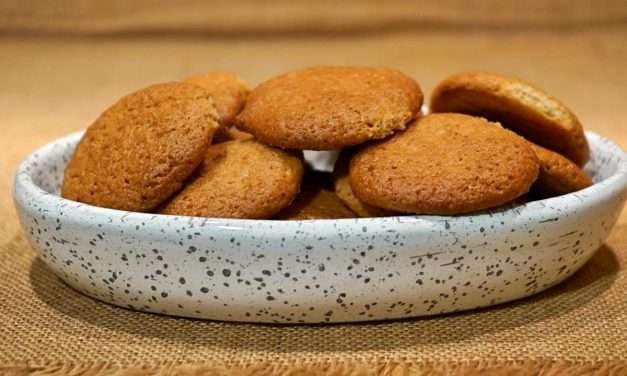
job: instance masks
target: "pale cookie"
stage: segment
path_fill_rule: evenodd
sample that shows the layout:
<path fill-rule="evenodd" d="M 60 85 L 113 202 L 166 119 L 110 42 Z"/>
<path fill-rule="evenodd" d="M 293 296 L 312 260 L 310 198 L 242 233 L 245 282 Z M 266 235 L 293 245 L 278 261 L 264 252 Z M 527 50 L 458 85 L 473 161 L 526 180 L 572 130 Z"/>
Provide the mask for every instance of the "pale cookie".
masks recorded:
<path fill-rule="evenodd" d="M 561 155 L 537 145 L 530 143 L 531 146 L 539 160 L 540 166 L 540 170 L 538 178 L 531 189 L 543 196 L 554 196 L 568 193 L 580 190 L 592 185 L 590 178 L 575 164 L 568 159 Z"/>
<path fill-rule="evenodd" d="M 233 126 L 224 126 L 217 131 L 214 137 L 213 143 L 218 143 L 230 141 L 238 140 L 242 141 L 243 140 L 253 139 L 255 137 L 252 134 L 242 131 Z"/>
<path fill-rule="evenodd" d="M 246 84 L 237 76 L 228 72 L 209 72 L 209 73 L 190 76 L 184 79 L 184 82 L 191 83 L 202 87 L 209 92 L 213 99 L 219 118 L 219 123 L 223 126 L 231 125 L 236 116 L 243 108 L 250 90 Z"/>
<path fill-rule="evenodd" d="M 292 204 L 278 215 L 278 219 L 299 220 L 322 219 L 331 219 L 354 218 L 358 216 L 344 205 L 334 192 L 328 190 L 320 187 L 304 187 L 301 193 Z"/>
<path fill-rule="evenodd" d="M 437 86 L 432 95 L 430 105 L 432 112 L 456 112 L 485 117 L 486 119 L 500 122 L 503 126 L 516 132 L 531 141 L 562 154 L 580 166 L 588 160 L 589 149 L 582 126 L 576 116 L 565 106 L 555 98 L 550 96 L 541 90 L 525 82 L 512 78 L 490 73 L 480 73 L 472 72 L 458 74 L 448 77 Z"/>
<path fill-rule="evenodd" d="M 361 217 L 376 217 L 389 216 L 394 214 L 394 212 L 367 204 L 356 197 L 350 185 L 348 173 L 348 166 L 351 156 L 349 153 L 343 152 L 336 162 L 333 173 L 334 186 L 335 192 L 339 199 L 349 208 Z"/>
<path fill-rule="evenodd" d="M 210 146 L 202 165 L 186 187 L 161 209 L 161 213 L 179 215 L 224 218 L 241 218 L 260 219 L 269 218 L 290 204 L 298 193 L 303 171 L 302 155 L 292 154 L 260 143 L 254 140 L 226 142 Z"/>
<path fill-rule="evenodd" d="M 165 83 L 148 87 L 124 97 L 104 112 L 86 131 L 66 169 L 61 194 L 65 198 L 107 208 L 135 211 L 151 211 L 179 189 L 183 183 L 200 163 L 218 125 L 216 112 L 210 94 L 203 88 L 184 83 Z"/>
<path fill-rule="evenodd" d="M 426 214 L 460 214 L 498 206 L 513 200 L 526 193 L 537 177 L 539 168 L 537 159 L 532 149 L 524 139 L 514 133 L 484 119 L 460 114 L 431 114 L 417 121 L 405 131 L 386 140 L 367 147 L 357 153 L 351 160 L 349 170 L 350 184 L 356 196 L 370 205 L 400 212 Z"/>
<path fill-rule="evenodd" d="M 319 66 L 286 73 L 261 84 L 252 91 L 242 112 L 237 119 L 238 127 L 252 134 L 262 142 L 283 148 L 318 150 L 331 150 L 359 144 L 369 140 L 380 139 L 405 128 L 406 124 L 419 114 L 422 103 L 422 93 L 417 83 L 409 77 L 395 70 L 379 68 Z"/>

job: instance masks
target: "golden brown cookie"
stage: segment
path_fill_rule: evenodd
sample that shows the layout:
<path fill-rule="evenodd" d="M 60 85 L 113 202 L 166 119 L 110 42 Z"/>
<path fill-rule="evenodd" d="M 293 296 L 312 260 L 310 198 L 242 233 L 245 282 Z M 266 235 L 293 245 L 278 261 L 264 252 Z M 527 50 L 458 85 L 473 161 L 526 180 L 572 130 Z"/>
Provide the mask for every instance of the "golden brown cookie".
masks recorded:
<path fill-rule="evenodd" d="M 203 164 L 187 186 L 162 208 L 161 213 L 179 215 L 227 218 L 243 218 L 258 219 L 269 218 L 290 204 L 299 191 L 300 182 L 303 174 L 303 164 L 302 157 L 260 143 L 254 140 L 222 142 L 209 147 Z"/>
<path fill-rule="evenodd" d="M 401 212 L 427 214 L 456 214 L 470 212 L 502 205 L 526 193 L 537 177 L 539 168 L 537 158 L 528 143 L 521 137 L 495 123 L 479 118 L 466 115 L 445 113 L 429 115 L 417 121 L 404 132 L 359 151 L 351 160 L 349 170 L 350 184 L 356 196 L 361 200 L 371 205 Z"/>
<path fill-rule="evenodd" d="M 214 137 L 213 143 L 218 143 L 230 141 L 238 140 L 242 141 L 243 140 L 253 139 L 255 137 L 252 134 L 242 131 L 233 126 L 224 126 L 217 131 Z"/>
<path fill-rule="evenodd" d="M 200 87 L 183 83 L 165 83 L 148 87 L 124 97 L 104 112 L 86 131 L 66 169 L 61 194 L 65 198 L 103 207 L 133 211 L 148 211 L 155 208 L 181 187 L 183 183 L 200 163 L 218 125 L 216 112 L 210 94 Z"/>
<path fill-rule="evenodd" d="M 540 164 L 540 170 L 538 178 L 532 187 L 533 190 L 543 196 L 552 196 L 564 194 L 580 190 L 593 184 L 585 172 L 570 160 L 559 154 L 529 142 L 538 159 Z"/>
<path fill-rule="evenodd" d="M 310 187 L 303 187 L 303 190 L 292 204 L 284 210 L 278 215 L 278 219 L 298 220 L 321 219 L 331 219 L 354 218 L 358 216 L 344 205 L 342 201 L 337 197 L 335 193 L 326 189 L 319 187 Z"/>
<path fill-rule="evenodd" d="M 251 92 L 243 111 L 236 119 L 238 127 L 253 134 L 259 141 L 283 148 L 319 150 L 331 150 L 362 143 L 369 140 L 384 138 L 396 131 L 404 129 L 407 123 L 417 115 L 420 110 L 423 98 L 418 84 L 411 78 L 395 70 L 381 68 L 341 67 L 319 66 L 287 73 L 260 84 Z"/>
<path fill-rule="evenodd" d="M 432 112 L 456 112 L 485 117 L 489 120 L 499 122 L 505 127 L 515 131 L 529 140 L 562 154 L 580 166 L 588 160 L 589 150 L 582 126 L 576 116 L 560 102 L 539 89 L 519 80 L 491 73 L 477 73 L 473 72 L 456 74 L 447 78 L 437 86 L 432 95 L 430 105 Z"/>
<path fill-rule="evenodd" d="M 348 167 L 351 156 L 348 152 L 343 152 L 336 162 L 333 173 L 334 185 L 335 192 L 338 198 L 349 208 L 361 217 L 377 217 L 394 215 L 395 212 L 370 205 L 362 201 L 356 197 L 350 185 L 348 173 Z"/>
<path fill-rule="evenodd" d="M 197 85 L 202 87 L 209 92 L 212 97 L 219 117 L 219 123 L 223 126 L 227 126 L 231 124 L 237 115 L 243 108 L 247 97 L 250 91 L 248 87 L 240 78 L 233 74 L 228 72 L 209 72 L 209 73 L 190 76 L 184 79 L 185 82 Z"/>

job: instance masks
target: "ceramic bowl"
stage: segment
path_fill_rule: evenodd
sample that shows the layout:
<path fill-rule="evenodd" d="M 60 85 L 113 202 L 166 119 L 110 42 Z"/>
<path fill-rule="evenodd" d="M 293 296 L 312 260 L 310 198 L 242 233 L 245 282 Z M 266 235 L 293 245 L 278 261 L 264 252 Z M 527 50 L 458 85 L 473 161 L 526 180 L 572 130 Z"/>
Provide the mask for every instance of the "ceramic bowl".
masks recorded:
<path fill-rule="evenodd" d="M 99 208 L 64 199 L 58 195 L 64 168 L 82 134 L 74 134 L 56 141 L 36 151 L 21 164 L 15 177 L 14 200 L 24 232 L 43 261 L 67 284 L 89 296 L 121 307 L 164 314 L 218 320 L 275 323 L 314 323 L 380 320 L 446 313 L 502 303 L 537 293 L 565 279 L 582 266 L 601 245 L 617 219 L 627 195 L 627 155 L 613 143 L 589 131 L 587 135 L 591 148 L 591 159 L 585 168 L 596 184 L 578 192 L 521 205 L 464 216 L 401 216 L 378 218 L 291 221 L 218 219 L 147 214 Z"/>

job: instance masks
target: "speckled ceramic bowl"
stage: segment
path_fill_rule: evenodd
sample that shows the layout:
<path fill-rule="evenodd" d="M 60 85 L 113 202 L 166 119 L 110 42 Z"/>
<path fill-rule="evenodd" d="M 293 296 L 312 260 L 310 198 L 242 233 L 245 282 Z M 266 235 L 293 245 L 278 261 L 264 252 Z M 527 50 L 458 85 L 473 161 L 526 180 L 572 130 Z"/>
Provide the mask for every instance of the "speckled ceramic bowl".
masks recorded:
<path fill-rule="evenodd" d="M 15 178 L 14 199 L 24 232 L 45 263 L 62 279 L 77 290 L 102 301 L 133 309 L 173 315 L 222 320 L 282 323 L 309 323 L 375 320 L 428 315 L 476 308 L 504 302 L 534 294 L 560 282 L 584 264 L 605 239 L 622 208 L 627 192 L 627 157 L 619 147 L 595 134 L 587 133 L 593 155 L 586 168 L 597 184 L 579 192 L 519 206 L 465 216 L 406 216 L 358 219 L 291 221 L 212 219 L 133 213 L 94 207 L 60 198 L 58 194 L 64 167 L 81 135 L 74 134 L 54 142 L 35 152 L 22 163 Z"/>

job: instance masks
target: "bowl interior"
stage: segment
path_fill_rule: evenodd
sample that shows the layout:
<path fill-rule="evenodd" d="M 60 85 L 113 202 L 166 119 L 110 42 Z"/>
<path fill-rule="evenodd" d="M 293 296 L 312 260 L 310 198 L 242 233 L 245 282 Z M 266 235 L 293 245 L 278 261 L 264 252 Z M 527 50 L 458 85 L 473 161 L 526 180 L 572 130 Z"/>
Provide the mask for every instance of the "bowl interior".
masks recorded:
<path fill-rule="evenodd" d="M 84 132 L 77 132 L 48 145 L 34 153 L 23 166 L 35 185 L 45 191 L 54 195 L 59 195 L 65 167 L 81 137 Z M 599 183 L 618 173 L 620 169 L 624 169 L 627 161 L 624 153 L 613 143 L 591 132 L 585 132 L 590 145 L 591 154 L 590 159 L 584 167 L 585 172 L 590 176 L 594 183 Z M 337 156 L 337 152 L 321 152 L 307 151 L 305 155 L 308 163 L 319 170 L 328 171 L 332 169 L 332 164 Z"/>
<path fill-rule="evenodd" d="M 408 216 L 299 221 L 245 220 L 167 216 L 119 211 L 80 204 L 58 197 L 65 166 L 82 134 L 78 133 L 56 141 L 35 152 L 23 162 L 16 174 L 14 196 L 24 232 L 43 260 L 67 283 L 90 296 L 124 307 L 183 316 L 233 321 L 289 322 L 289 315 L 304 315 L 303 323 L 358 321 L 427 315 L 480 307 L 516 299 L 545 289 L 574 273 L 599 246 L 615 222 L 627 194 L 627 157 L 619 147 L 595 134 L 588 134 L 593 157 L 585 168 L 597 184 L 579 192 L 543 200 L 460 216 Z M 317 162 L 330 163 L 332 155 L 318 154 Z"/>

